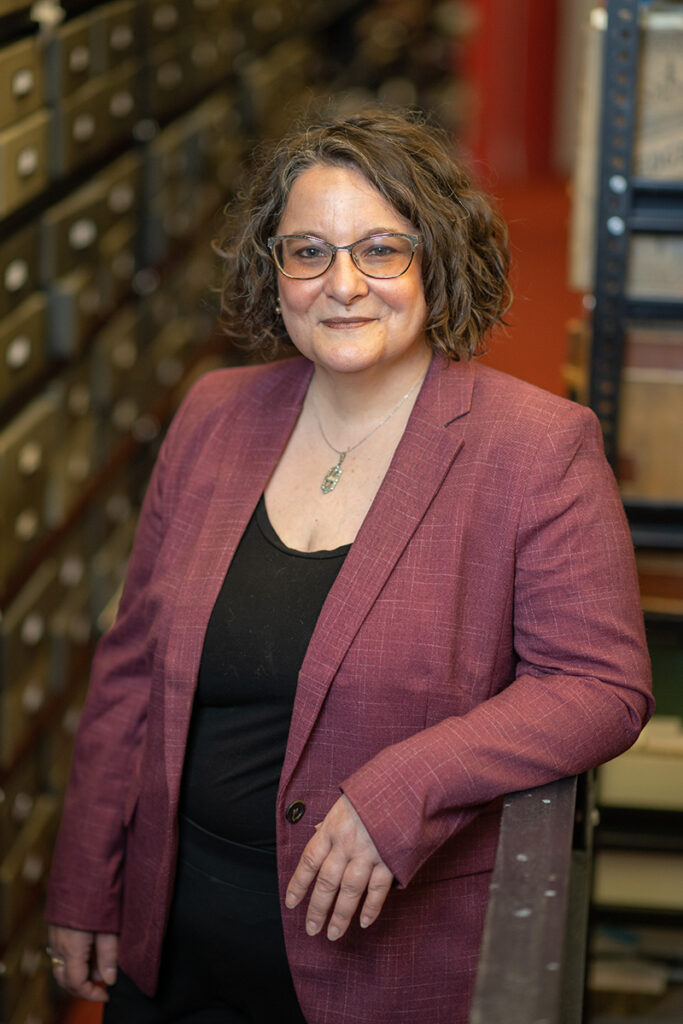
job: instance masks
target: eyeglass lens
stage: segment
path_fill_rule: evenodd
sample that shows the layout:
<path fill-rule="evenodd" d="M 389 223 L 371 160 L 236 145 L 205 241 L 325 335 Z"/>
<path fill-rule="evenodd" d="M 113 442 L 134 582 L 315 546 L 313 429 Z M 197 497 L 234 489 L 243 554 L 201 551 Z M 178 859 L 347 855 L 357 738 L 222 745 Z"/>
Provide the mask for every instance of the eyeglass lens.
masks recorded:
<path fill-rule="evenodd" d="M 355 264 L 364 273 L 371 277 L 384 278 L 399 276 L 407 270 L 412 260 L 414 246 L 411 238 L 400 234 L 380 234 L 358 241 L 349 248 Z M 286 237 L 277 241 L 274 247 L 274 253 L 277 264 L 286 275 L 302 279 L 316 277 L 325 272 L 331 264 L 335 254 L 334 246 L 310 236 L 296 237 Z"/>

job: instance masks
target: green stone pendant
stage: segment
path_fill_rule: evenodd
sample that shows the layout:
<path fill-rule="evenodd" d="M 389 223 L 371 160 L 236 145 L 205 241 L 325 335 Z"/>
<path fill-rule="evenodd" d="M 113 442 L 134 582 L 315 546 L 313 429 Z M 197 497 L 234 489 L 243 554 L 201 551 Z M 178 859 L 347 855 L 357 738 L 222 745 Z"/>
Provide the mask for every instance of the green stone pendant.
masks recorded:
<path fill-rule="evenodd" d="M 321 491 L 325 494 L 332 492 L 336 486 L 342 474 L 342 465 L 346 453 L 339 453 L 339 461 L 327 472 L 321 485 Z"/>

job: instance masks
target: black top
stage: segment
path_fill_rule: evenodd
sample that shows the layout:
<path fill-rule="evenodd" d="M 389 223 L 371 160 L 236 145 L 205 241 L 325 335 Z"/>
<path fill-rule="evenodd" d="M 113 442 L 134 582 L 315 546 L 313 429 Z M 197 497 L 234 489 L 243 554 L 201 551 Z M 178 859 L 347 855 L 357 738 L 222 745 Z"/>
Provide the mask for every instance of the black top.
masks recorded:
<path fill-rule="evenodd" d="M 284 758 L 298 674 L 323 603 L 341 567 L 350 544 L 332 551 L 298 552 L 285 546 L 271 527 L 262 497 L 240 542 L 212 612 L 205 637 L 190 728 L 180 800 L 180 811 L 204 828 L 231 841 L 266 849 L 275 849 L 275 799 Z"/>

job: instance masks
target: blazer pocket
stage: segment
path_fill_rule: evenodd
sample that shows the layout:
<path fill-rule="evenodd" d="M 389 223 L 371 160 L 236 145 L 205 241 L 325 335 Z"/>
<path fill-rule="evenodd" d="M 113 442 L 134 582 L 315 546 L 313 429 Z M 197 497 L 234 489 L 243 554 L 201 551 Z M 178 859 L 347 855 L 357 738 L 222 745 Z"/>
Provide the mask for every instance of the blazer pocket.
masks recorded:
<path fill-rule="evenodd" d="M 463 830 L 458 832 L 448 840 L 425 862 L 406 887 L 407 891 L 415 886 L 492 870 L 495 863 L 499 830 L 501 805 L 498 801 L 493 805 L 488 807 L 469 823 Z"/>

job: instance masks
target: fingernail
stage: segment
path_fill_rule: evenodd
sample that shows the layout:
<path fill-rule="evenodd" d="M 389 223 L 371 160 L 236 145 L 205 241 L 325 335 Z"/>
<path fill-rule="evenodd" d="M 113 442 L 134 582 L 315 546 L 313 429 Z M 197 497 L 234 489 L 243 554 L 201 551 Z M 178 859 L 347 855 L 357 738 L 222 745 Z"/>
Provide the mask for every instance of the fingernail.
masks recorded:
<path fill-rule="evenodd" d="M 103 972 L 103 977 L 106 984 L 111 985 L 115 984 L 116 978 L 116 968 L 106 968 Z"/>
<path fill-rule="evenodd" d="M 291 892 L 286 894 L 286 898 L 285 903 L 287 908 L 291 909 L 296 906 L 296 896 Z"/>
<path fill-rule="evenodd" d="M 335 926 L 330 926 L 327 933 L 327 938 L 331 941 L 335 941 L 339 937 L 340 933 L 339 928 Z"/>
<path fill-rule="evenodd" d="M 313 935 L 317 934 L 318 928 L 315 922 L 311 921 L 306 921 L 306 931 L 309 936 L 313 936 Z"/>
<path fill-rule="evenodd" d="M 360 919 L 360 927 L 363 928 L 367 928 L 371 924 L 371 920 L 367 917 L 363 915 Z"/>

